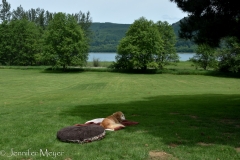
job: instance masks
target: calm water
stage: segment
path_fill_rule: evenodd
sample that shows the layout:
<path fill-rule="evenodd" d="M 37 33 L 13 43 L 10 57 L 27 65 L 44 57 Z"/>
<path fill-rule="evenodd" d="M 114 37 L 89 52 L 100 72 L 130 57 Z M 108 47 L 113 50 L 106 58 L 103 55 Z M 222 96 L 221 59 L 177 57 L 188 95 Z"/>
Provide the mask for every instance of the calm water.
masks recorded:
<path fill-rule="evenodd" d="M 95 59 L 99 58 L 100 61 L 115 61 L 115 59 L 116 53 L 89 53 L 88 61 L 93 61 L 94 57 Z M 194 56 L 194 53 L 178 53 L 179 57 L 180 57 L 180 61 L 185 61 L 190 60 L 188 59 Z"/>

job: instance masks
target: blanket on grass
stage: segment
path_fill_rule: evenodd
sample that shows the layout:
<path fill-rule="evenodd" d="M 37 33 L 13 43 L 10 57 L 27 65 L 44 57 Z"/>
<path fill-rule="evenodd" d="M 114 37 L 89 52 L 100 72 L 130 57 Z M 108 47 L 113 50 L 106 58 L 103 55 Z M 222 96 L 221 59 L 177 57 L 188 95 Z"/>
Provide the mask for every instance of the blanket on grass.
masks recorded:
<path fill-rule="evenodd" d="M 104 128 L 98 125 L 90 124 L 92 125 L 82 126 L 71 126 L 65 127 L 58 131 L 57 134 L 57 139 L 58 139 L 63 142 L 68 142 L 79 143 L 81 144 L 103 139 L 105 135 L 105 131 Z"/>
<path fill-rule="evenodd" d="M 88 121 L 83 124 L 75 124 L 75 126 L 86 126 L 91 124 L 100 125 L 100 124 L 103 120 L 105 118 L 96 118 L 98 119 L 93 119 Z M 140 123 L 138 122 L 133 121 L 126 120 L 122 121 L 121 125 L 122 123 L 125 127 L 126 126 L 136 125 Z"/>

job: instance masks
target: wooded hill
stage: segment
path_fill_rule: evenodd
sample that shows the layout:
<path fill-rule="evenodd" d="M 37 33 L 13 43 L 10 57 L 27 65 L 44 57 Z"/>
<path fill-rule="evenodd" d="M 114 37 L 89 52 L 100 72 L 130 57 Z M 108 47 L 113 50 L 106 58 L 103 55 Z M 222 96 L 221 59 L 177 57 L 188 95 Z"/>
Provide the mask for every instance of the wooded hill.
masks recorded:
<path fill-rule="evenodd" d="M 188 40 L 186 40 L 179 38 L 178 33 L 178 32 L 180 29 L 180 23 L 179 21 L 177 22 L 172 24 L 173 29 L 175 34 L 176 34 L 177 40 L 177 42 L 175 46 L 178 53 L 179 52 L 195 52 L 196 46 L 192 41 Z"/>
<path fill-rule="evenodd" d="M 92 30 L 92 40 L 90 46 L 90 52 L 116 52 L 119 41 L 124 37 L 126 32 L 131 24 L 119 24 L 107 22 L 105 23 L 101 23 L 93 22 L 91 25 L 90 29 Z M 176 48 L 177 52 L 194 52 L 195 47 L 194 43 L 188 40 L 188 41 L 178 38 L 178 30 L 180 29 L 179 24 L 179 22 L 175 22 L 177 23 L 172 24 L 172 26 L 177 37 L 177 39 Z"/>
<path fill-rule="evenodd" d="M 94 23 L 94 21 L 91 25 L 90 29 L 92 30 L 92 40 L 90 46 L 90 52 L 116 52 L 117 46 L 119 42 L 124 36 L 130 25 L 131 24 L 125 24 L 107 23 L 109 22 L 103 23 Z"/>

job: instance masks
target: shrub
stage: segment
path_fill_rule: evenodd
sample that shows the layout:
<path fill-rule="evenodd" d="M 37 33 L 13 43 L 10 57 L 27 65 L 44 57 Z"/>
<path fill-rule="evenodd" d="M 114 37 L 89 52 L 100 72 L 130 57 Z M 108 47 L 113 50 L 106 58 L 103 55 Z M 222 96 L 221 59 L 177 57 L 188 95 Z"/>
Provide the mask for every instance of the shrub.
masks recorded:
<path fill-rule="evenodd" d="M 100 62 L 99 58 L 93 58 L 93 66 L 95 67 L 99 67 L 100 66 Z"/>

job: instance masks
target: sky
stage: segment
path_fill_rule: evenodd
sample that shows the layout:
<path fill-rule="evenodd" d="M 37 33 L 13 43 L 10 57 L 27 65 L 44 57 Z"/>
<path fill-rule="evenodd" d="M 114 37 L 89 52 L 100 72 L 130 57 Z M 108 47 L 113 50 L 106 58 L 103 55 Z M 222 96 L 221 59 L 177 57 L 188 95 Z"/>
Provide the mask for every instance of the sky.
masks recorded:
<path fill-rule="evenodd" d="M 161 21 L 166 21 L 170 24 L 174 23 L 187 16 L 187 13 L 185 13 L 177 7 L 176 3 L 170 2 L 170 0 L 7 0 L 7 2 L 11 4 L 11 11 L 16 9 L 20 4 L 24 10 L 28 10 L 32 8 L 39 8 L 53 12 L 76 13 L 81 11 L 85 14 L 88 10 L 92 18 L 92 22 L 109 22 L 123 24 L 133 24 L 134 20 L 138 19 L 143 16 L 149 20 L 153 20 L 154 22 Z"/>

